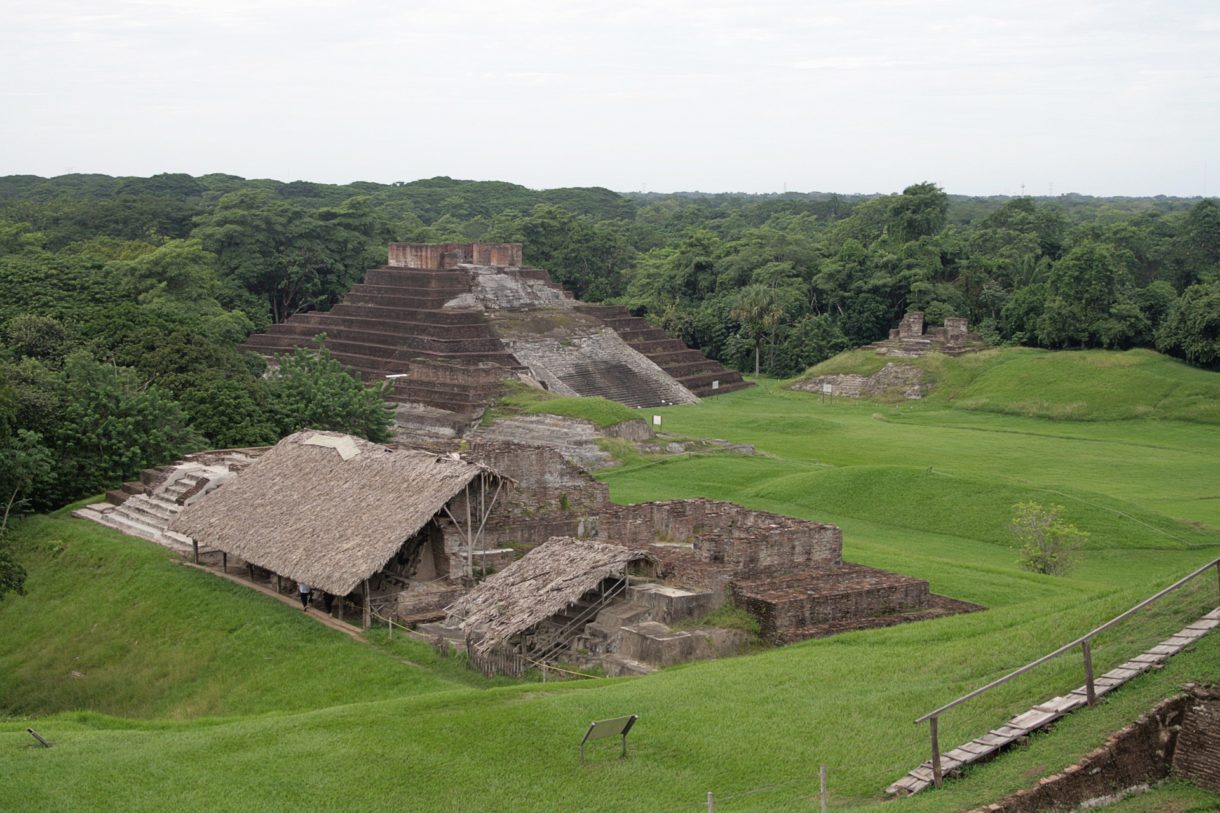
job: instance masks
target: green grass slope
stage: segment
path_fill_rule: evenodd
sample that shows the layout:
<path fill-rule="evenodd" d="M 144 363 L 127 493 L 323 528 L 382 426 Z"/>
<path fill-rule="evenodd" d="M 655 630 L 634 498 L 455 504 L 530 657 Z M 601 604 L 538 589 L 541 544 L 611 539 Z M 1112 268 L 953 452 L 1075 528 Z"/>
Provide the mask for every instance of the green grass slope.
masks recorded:
<path fill-rule="evenodd" d="M 158 546 L 128 538 L 96 524 L 74 519 L 37 517 L 20 524 L 16 541 L 29 572 L 26 596 L 7 596 L 0 607 L 0 712 L 12 715 L 38 715 L 67 710 L 84 710 L 136 718 L 180 718 L 296 710 L 451 689 L 463 685 L 427 669 L 402 663 L 335 631 L 324 628 L 270 598 L 187 566 Z M 430 648 L 417 653 L 430 661 Z"/>
<path fill-rule="evenodd" d="M 845 352 L 810 369 L 801 378 L 833 373 L 874 373 L 888 362 L 911 363 L 923 369 L 933 389 L 928 399 L 935 403 L 952 404 L 955 408 L 1061 420 L 1114 420 L 1148 417 L 1220 424 L 1220 375 L 1199 369 L 1149 350 L 1109 351 L 1050 351 L 1027 348 L 997 348 L 953 358 L 936 354 L 914 359 L 886 358 L 864 350 Z"/>
<path fill-rule="evenodd" d="M 918 404 L 831 403 L 766 382 L 756 388 L 662 411 L 666 431 L 757 444 L 757 456 L 707 455 L 629 464 L 602 475 L 619 502 L 705 495 L 843 526 L 846 559 L 927 578 L 936 592 L 986 605 L 984 612 L 809 641 L 747 657 L 684 665 L 639 679 L 494 686 L 465 682 L 403 641 L 386 648 L 364 646 L 309 623 L 296 611 L 179 565 L 153 546 L 75 521 L 40 518 L 22 531 L 31 568 L 30 596 L 0 602 L 0 689 L 0 703 L 9 714 L 42 714 L 34 724 L 56 747 L 39 750 L 19 719 L 0 723 L 0 773 L 22 781 L 0 783 L 0 809 L 105 810 L 359 808 L 369 810 L 697 810 L 713 789 L 719 811 L 807 810 L 816 804 L 818 764 L 829 765 L 834 810 L 946 811 L 983 804 L 1062 768 L 1185 682 L 1220 677 L 1220 635 L 1214 635 L 1049 732 L 933 793 L 883 803 L 880 790 L 926 757 L 926 728 L 911 725 L 915 717 L 1085 632 L 1220 553 L 1219 427 L 1195 422 L 1146 419 L 1070 422 Z M 1054 579 L 1021 571 L 1004 532 L 1012 502 L 1031 498 L 1064 503 L 1070 520 L 1093 534 L 1080 569 Z M 940 742 L 951 747 L 1082 681 L 1078 658 L 1067 655 L 944 716 Z M 1102 671 L 1157 642 L 1219 601 L 1211 574 L 1096 641 L 1095 662 Z M 589 719 L 640 713 L 628 760 L 616 760 L 613 743 L 600 743 L 588 765 L 578 763 L 576 746 Z M 1164 791 L 1163 799 L 1214 799 L 1189 789 Z M 75 665 L 81 646 L 90 646 L 86 669 Z M 124 673 L 149 689 L 124 690 Z M 91 675 L 107 676 L 101 686 L 86 690 Z M 394 660 L 401 656 L 424 664 L 415 670 Z"/>

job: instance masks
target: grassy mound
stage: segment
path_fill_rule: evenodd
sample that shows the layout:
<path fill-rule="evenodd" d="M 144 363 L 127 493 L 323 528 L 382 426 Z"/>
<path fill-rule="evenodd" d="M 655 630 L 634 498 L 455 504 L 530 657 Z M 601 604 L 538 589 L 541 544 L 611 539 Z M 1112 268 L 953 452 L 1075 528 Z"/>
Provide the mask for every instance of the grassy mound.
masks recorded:
<path fill-rule="evenodd" d="M 955 358 L 934 354 L 912 359 L 886 358 L 864 350 L 848 351 L 810 369 L 800 379 L 835 373 L 872 374 L 889 362 L 910 363 L 923 369 L 932 389 L 927 399 L 933 403 L 952 404 L 955 408 L 1061 420 L 1114 420 L 1146 417 L 1220 424 L 1220 375 L 1197 369 L 1149 350 L 1109 351 L 1049 351 L 1026 348 L 997 348 Z"/>

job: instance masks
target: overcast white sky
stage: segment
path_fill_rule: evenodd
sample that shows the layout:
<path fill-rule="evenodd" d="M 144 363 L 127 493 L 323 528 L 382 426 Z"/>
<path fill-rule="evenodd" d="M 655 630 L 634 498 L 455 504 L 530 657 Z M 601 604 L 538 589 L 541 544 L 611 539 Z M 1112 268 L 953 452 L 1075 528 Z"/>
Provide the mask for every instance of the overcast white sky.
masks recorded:
<path fill-rule="evenodd" d="M 1105 195 L 1215 195 L 1220 187 L 1220 3 L 1215 0 L 1000 0 L 884 0 L 740 2 L 673 0 L 562 3 L 485 0 L 0 0 L 0 174 L 226 172 L 244 176 L 329 182 L 410 180 L 437 175 L 510 181 L 536 188 L 594 184 L 620 190 L 891 192 L 926 179 L 959 194 L 1082 193 Z"/>

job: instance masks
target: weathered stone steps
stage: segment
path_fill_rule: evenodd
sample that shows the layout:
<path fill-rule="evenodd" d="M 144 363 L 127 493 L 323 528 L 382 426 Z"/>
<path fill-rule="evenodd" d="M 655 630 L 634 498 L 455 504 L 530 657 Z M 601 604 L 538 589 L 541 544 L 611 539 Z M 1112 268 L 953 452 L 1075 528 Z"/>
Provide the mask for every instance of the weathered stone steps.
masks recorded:
<path fill-rule="evenodd" d="M 501 341 L 493 335 L 465 338 L 448 338 L 424 335 L 415 331 L 398 328 L 382 328 L 374 323 L 352 326 L 335 319 L 323 319 L 313 318 L 273 325 L 262 335 L 279 336 L 289 336 L 300 339 L 310 340 L 319 333 L 326 332 L 328 344 L 340 341 L 377 347 L 384 347 L 391 351 L 406 349 L 416 349 L 442 353 L 459 352 L 505 352 Z"/>
<path fill-rule="evenodd" d="M 455 327 L 460 326 L 479 326 L 488 324 L 483 311 L 468 309 L 447 309 L 443 310 L 406 308 L 376 304 L 350 302 L 345 300 L 335 305 L 325 313 L 363 318 L 374 318 L 410 322 L 430 327 L 435 326 Z"/>
<path fill-rule="evenodd" d="M 959 772 L 963 766 L 988 759 L 1016 740 L 1049 725 L 1061 717 L 1087 704 L 1087 689 L 1083 685 L 1063 696 L 1052 698 L 1009 720 L 1006 724 L 941 755 L 942 777 Z M 1094 682 L 1096 696 L 1102 696 L 1142 673 L 1158 666 L 1220 625 L 1220 606 L 1155 646 L 1096 678 Z M 933 772 L 930 759 L 889 786 L 885 792 L 892 796 L 905 796 L 922 791 L 933 784 Z"/>

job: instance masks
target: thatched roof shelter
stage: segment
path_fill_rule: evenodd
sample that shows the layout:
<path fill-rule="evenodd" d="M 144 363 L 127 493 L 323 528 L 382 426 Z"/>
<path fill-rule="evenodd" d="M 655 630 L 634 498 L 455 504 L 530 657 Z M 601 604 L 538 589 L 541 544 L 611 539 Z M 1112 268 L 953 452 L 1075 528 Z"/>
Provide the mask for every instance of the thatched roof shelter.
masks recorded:
<path fill-rule="evenodd" d="M 450 619 L 458 619 L 466 632 L 476 630 L 483 635 L 473 646 L 477 652 L 485 653 L 512 636 L 528 629 L 577 601 L 585 593 L 597 587 L 605 578 L 624 575 L 631 562 L 652 559 L 646 551 L 567 537 L 553 537 L 501 571 L 493 575 L 448 608 Z"/>
<path fill-rule="evenodd" d="M 477 479 L 483 487 L 502 478 L 484 466 L 441 455 L 413 450 L 395 450 L 339 433 L 306 430 L 286 437 L 235 478 L 179 514 L 171 529 L 257 566 L 337 595 L 346 595 L 367 578 L 382 569 L 404 544 Z"/>

